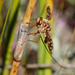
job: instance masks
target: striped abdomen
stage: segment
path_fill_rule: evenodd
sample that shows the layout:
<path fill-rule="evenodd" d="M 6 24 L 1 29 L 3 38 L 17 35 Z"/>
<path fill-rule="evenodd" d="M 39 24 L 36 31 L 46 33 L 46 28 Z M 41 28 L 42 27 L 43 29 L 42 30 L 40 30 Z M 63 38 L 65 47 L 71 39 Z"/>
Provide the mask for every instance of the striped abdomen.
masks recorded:
<path fill-rule="evenodd" d="M 51 37 L 50 39 L 49 37 L 48 43 L 48 47 L 52 55 L 53 43 Z"/>
<path fill-rule="evenodd" d="M 47 28 L 46 32 L 45 43 L 48 43 L 48 47 L 52 55 L 53 43 L 51 36 L 51 31 L 50 27 L 48 28 Z"/>

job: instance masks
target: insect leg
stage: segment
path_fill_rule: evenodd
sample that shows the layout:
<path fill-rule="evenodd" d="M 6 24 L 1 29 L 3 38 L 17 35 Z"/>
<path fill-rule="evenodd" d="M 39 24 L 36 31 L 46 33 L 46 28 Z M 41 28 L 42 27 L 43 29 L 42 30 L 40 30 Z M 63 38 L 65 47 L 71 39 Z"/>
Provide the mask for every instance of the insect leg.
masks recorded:
<path fill-rule="evenodd" d="M 35 27 L 37 25 L 33 25 L 31 28 Z"/>
<path fill-rule="evenodd" d="M 30 22 L 25 22 L 28 24 L 30 24 L 34 26 L 34 24 L 28 23 Z M 36 26 L 37 25 L 35 25 L 35 26 Z"/>
<path fill-rule="evenodd" d="M 34 36 L 38 33 L 40 32 L 38 31 L 35 33 L 29 33 L 28 31 L 24 31 L 24 32 L 28 32 L 27 36 L 28 35 L 33 35 Z M 37 43 L 39 43 L 39 40 L 38 42 L 33 40 L 28 40 L 30 39 L 26 40 L 23 42 L 29 41 Z M 40 34 L 39 37 L 40 39 Z"/>
<path fill-rule="evenodd" d="M 39 38 L 38 42 L 33 40 L 28 40 L 30 39 L 26 40 L 25 39 L 25 43 L 27 41 L 36 42 L 34 43 L 39 43 L 40 39 L 40 35 L 39 34 Z M 27 35 L 32 35 L 35 36 L 38 32 L 38 31 L 35 33 L 30 33 Z M 33 34 L 34 34 L 35 35 L 33 35 Z"/>
<path fill-rule="evenodd" d="M 30 39 L 26 40 L 25 39 L 25 43 L 27 41 L 36 42 L 34 43 L 39 43 L 40 39 L 40 34 L 39 37 L 38 42 L 33 40 L 28 40 Z"/>
<path fill-rule="evenodd" d="M 40 39 L 40 35 L 39 34 L 38 42 L 39 44 Z"/>
<path fill-rule="evenodd" d="M 35 33 L 30 33 L 27 35 L 33 35 L 34 36 L 38 33 L 40 32 L 38 31 Z"/>
<path fill-rule="evenodd" d="M 26 40 L 25 39 L 25 43 L 27 41 L 36 42 L 34 43 L 39 43 L 39 42 L 32 40 L 28 40 L 30 39 Z"/>
<path fill-rule="evenodd" d="M 38 27 L 35 25 L 27 22 L 27 24 L 29 24 L 34 25 L 30 28 L 36 27 L 34 26 Z"/>
<path fill-rule="evenodd" d="M 38 20 L 36 19 L 32 19 L 29 21 Z"/>

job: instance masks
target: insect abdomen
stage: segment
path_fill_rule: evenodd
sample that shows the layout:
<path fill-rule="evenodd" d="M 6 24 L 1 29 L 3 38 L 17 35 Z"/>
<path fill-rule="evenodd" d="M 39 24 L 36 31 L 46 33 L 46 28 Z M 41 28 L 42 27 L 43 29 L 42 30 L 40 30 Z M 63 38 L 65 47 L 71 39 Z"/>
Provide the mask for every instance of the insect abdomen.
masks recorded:
<path fill-rule="evenodd" d="M 52 55 L 53 43 L 51 37 L 50 39 L 49 37 L 48 43 L 48 47 Z"/>
<path fill-rule="evenodd" d="M 51 36 L 51 30 L 49 26 L 46 31 L 46 34 L 45 43 L 48 43 L 48 47 L 49 49 L 51 54 L 52 54 L 53 46 L 53 42 Z"/>

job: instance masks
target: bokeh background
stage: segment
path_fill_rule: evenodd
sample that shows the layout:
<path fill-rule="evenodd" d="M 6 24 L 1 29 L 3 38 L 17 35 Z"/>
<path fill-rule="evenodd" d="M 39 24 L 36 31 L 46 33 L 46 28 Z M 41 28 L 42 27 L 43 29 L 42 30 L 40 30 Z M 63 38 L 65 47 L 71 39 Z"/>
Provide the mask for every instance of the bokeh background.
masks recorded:
<path fill-rule="evenodd" d="M 26 46 L 25 44 L 22 60 L 17 75 L 75 75 L 75 0 L 53 0 L 53 19 L 51 23 L 52 30 L 53 44 L 54 48 L 53 50 L 53 54 L 52 54 L 55 59 L 59 63 L 68 67 L 68 69 L 64 69 L 62 68 L 58 65 L 53 60 L 48 53 L 45 48 L 41 40 L 40 39 L 39 43 L 29 42 L 31 41 L 26 42 Z M 19 26 L 23 19 L 28 3 L 29 0 L 0 0 L 0 75 L 9 75 L 11 67 L 12 62 L 17 40 L 17 37 Z M 35 19 L 41 16 L 44 18 L 45 18 L 46 14 L 45 15 L 46 10 L 45 9 L 47 0 L 37 0 L 36 4 L 35 5 L 31 19 Z M 27 37 L 27 39 L 32 39 L 36 41 L 38 41 L 38 37 L 39 35 L 38 33 L 35 37 L 30 35 L 30 36 Z M 36 32 L 36 27 L 29 30 L 31 31 L 29 32 Z M 36 21 L 32 20 L 31 23 L 32 24 L 36 25 Z M 39 68 L 38 69 L 38 64 L 43 65 Z M 28 66 L 30 63 L 31 67 L 28 67 Z M 3 35 L 3 36 L 1 39 L 1 35 Z M 35 68 L 34 67 L 33 69 L 34 65 L 36 65 Z M 48 65 L 50 66 L 48 68 L 47 64 Z M 31 25 L 28 27 L 30 28 Z M 46 66 L 44 66 L 45 64 Z"/>

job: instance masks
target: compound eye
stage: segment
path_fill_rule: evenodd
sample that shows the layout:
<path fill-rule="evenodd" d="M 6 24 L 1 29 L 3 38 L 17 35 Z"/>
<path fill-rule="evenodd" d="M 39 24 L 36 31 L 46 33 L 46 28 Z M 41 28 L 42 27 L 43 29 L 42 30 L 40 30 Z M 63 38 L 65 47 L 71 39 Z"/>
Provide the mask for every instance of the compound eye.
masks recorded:
<path fill-rule="evenodd" d="M 42 23 L 42 21 L 39 21 L 39 25 L 43 24 Z"/>
<path fill-rule="evenodd" d="M 38 24 L 36 25 L 41 25 L 42 23 L 42 21 L 40 21 L 36 23 Z"/>
<path fill-rule="evenodd" d="M 41 25 L 42 23 L 42 17 L 40 17 L 37 21 L 37 25 Z"/>

